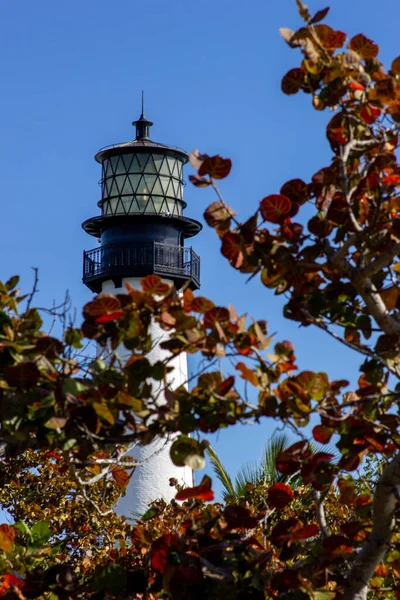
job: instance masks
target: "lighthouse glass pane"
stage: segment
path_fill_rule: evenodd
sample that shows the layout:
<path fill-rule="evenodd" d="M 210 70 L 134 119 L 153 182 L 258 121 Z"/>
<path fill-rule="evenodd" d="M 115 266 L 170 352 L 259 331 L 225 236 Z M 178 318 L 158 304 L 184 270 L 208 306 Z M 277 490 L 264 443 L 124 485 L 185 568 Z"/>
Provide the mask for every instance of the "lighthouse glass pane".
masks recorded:
<path fill-rule="evenodd" d="M 147 195 L 142 195 L 144 196 L 137 196 L 136 199 L 139 210 L 139 212 L 144 212 L 146 208 L 149 198 Z"/>
<path fill-rule="evenodd" d="M 172 185 L 172 180 L 169 180 L 168 186 L 166 191 L 166 195 L 172 197 L 174 197 L 174 191 Z"/>
<path fill-rule="evenodd" d="M 155 166 L 155 168 L 157 172 L 160 172 L 161 165 L 163 161 L 164 157 L 163 155 L 155 154 L 153 155 L 153 159 Z"/>
<path fill-rule="evenodd" d="M 133 193 L 136 193 L 136 191 L 138 188 L 139 183 L 142 178 L 139 174 L 132 175 L 132 174 L 128 176 L 128 177 Z M 139 189 L 138 192 L 139 194 Z"/>
<path fill-rule="evenodd" d="M 148 160 L 149 156 L 149 154 L 145 153 L 141 153 L 137 156 L 142 173 L 145 170 L 146 164 Z"/>
<path fill-rule="evenodd" d="M 169 166 L 170 174 L 173 175 L 174 171 L 175 163 L 176 165 L 176 160 L 172 158 L 168 157 L 167 161 Z"/>
<path fill-rule="evenodd" d="M 125 179 L 124 177 L 124 182 L 121 193 L 124 195 L 132 195 L 133 191 L 130 179 L 131 178 L 127 177 Z"/>
<path fill-rule="evenodd" d="M 118 202 L 118 198 L 114 198 L 109 201 L 109 205 L 111 210 L 111 214 L 115 214 L 117 209 Z"/>
<path fill-rule="evenodd" d="M 130 197 L 126 198 L 124 198 L 121 200 L 124 210 L 125 214 L 128 214 L 130 211 L 130 207 L 132 202 L 132 198 Z"/>
<path fill-rule="evenodd" d="M 126 177 L 125 175 L 115 176 L 115 183 L 118 189 L 118 193 L 121 194 L 123 189 Z"/>
<path fill-rule="evenodd" d="M 170 181 L 170 178 L 168 177 L 164 177 L 160 176 L 159 178 L 163 192 L 165 195 L 168 188 L 168 185 Z"/>
<path fill-rule="evenodd" d="M 154 174 L 156 172 L 155 165 L 153 161 L 152 155 L 149 155 L 149 157 L 144 169 L 144 172 L 147 173 L 152 173 Z"/>
<path fill-rule="evenodd" d="M 175 183 L 176 197 L 180 200 L 182 200 L 182 187 L 183 187 L 181 183 Z"/>
<path fill-rule="evenodd" d="M 126 172 L 130 172 L 133 155 L 131 154 L 127 155 L 125 155 L 123 156 L 123 160 L 125 167 Z"/>
<path fill-rule="evenodd" d="M 130 168 L 129 171 L 131 173 L 140 173 L 141 171 L 141 169 L 138 160 L 136 156 L 133 156 L 133 158 L 130 164 Z"/>
<path fill-rule="evenodd" d="M 161 165 L 160 172 L 162 175 L 166 175 L 169 176 L 170 174 L 168 166 L 167 157 L 165 157 Z"/>
<path fill-rule="evenodd" d="M 157 214 L 161 212 L 161 208 L 163 203 L 163 199 L 159 197 L 154 197 L 152 198 L 153 202 L 153 206 L 149 206 L 146 212 L 156 212 Z"/>
<path fill-rule="evenodd" d="M 160 179 L 161 178 L 157 177 L 154 185 L 152 190 L 152 194 L 154 195 L 158 195 L 162 196 L 163 194 L 163 190 L 161 186 Z"/>
<path fill-rule="evenodd" d="M 154 185 L 156 181 L 157 177 L 154 175 L 146 174 L 145 177 L 145 181 L 147 188 L 150 193 L 152 193 Z"/>
<path fill-rule="evenodd" d="M 126 173 L 126 169 L 122 156 L 120 157 L 116 157 L 119 159 L 115 162 L 114 171 L 115 175 L 120 175 Z"/>

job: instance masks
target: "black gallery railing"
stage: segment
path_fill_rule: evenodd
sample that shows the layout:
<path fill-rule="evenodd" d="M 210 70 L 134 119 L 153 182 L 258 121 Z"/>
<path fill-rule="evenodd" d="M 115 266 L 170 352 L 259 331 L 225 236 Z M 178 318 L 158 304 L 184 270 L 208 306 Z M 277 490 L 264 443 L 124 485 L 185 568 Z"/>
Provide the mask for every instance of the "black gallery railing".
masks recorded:
<path fill-rule="evenodd" d="M 127 277 L 144 275 L 151 272 L 173 279 L 191 279 L 196 287 L 200 287 L 200 259 L 191 247 L 175 246 L 155 242 L 131 245 L 107 245 L 84 252 L 83 279 L 85 284 L 110 274 L 110 278 L 121 276 Z"/>

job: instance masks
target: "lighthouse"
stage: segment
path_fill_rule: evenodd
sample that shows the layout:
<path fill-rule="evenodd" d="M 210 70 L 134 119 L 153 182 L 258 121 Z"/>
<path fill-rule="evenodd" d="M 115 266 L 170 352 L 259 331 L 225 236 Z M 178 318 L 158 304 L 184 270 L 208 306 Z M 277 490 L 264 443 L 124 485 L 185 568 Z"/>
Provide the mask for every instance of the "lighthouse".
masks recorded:
<path fill-rule="evenodd" d="M 100 214 L 85 221 L 82 226 L 85 231 L 98 240 L 98 247 L 84 252 L 83 269 L 83 281 L 92 292 L 117 294 L 126 292 L 125 285 L 127 281 L 133 288 L 140 288 L 140 279 L 149 274 L 156 274 L 179 289 L 185 284 L 196 290 L 200 285 L 200 259 L 185 241 L 199 233 L 201 226 L 200 222 L 183 215 L 187 204 L 183 199 L 183 167 L 188 161 L 187 153 L 179 149 L 152 141 L 150 137 L 150 130 L 153 123 L 145 117 L 142 98 L 142 112 L 138 120 L 132 122 L 136 133 L 135 140 L 102 148 L 94 157 L 101 166 L 101 198 L 98 203 Z M 140 465 L 135 470 L 126 492 L 116 505 L 116 512 L 127 517 L 140 516 L 146 511 L 150 502 L 160 497 L 168 501 L 175 495 L 175 489 L 168 484 L 171 477 L 184 485 L 193 486 L 192 470 L 188 467 L 177 467 L 171 461 L 169 451 L 172 442 L 160 439 L 147 446 L 138 446 L 132 451 L 132 455 Z M 152 362 L 165 359 L 169 352 L 159 347 L 168 335 L 154 322 L 151 333 L 154 344 L 147 358 Z M 174 369 L 169 380 L 170 387 L 176 388 L 187 382 L 187 356 L 174 357 L 172 365 Z"/>

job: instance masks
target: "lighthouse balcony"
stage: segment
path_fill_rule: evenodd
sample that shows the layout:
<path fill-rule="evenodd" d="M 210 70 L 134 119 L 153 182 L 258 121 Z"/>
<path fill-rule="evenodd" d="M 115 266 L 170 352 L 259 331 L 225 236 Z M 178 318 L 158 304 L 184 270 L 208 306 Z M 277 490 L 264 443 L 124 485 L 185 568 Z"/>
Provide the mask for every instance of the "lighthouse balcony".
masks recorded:
<path fill-rule="evenodd" d="M 200 285 L 200 259 L 191 247 L 169 245 L 156 242 L 148 242 L 148 243 L 132 244 L 127 245 L 121 244 L 106 245 L 84 252 L 83 281 L 93 292 L 100 293 L 103 282 L 110 279 L 114 281 L 117 288 L 121 286 L 123 277 L 143 277 L 150 274 L 156 274 L 166 279 L 172 280 L 178 289 L 188 282 L 191 289 L 198 289 Z"/>

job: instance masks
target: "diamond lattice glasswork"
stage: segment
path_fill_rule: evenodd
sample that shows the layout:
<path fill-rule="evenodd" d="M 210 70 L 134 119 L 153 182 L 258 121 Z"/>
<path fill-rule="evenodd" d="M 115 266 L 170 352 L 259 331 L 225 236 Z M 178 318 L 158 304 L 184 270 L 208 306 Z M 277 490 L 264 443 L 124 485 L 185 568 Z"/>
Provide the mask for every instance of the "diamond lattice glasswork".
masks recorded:
<path fill-rule="evenodd" d="M 118 214 L 152 213 L 178 216 L 182 214 L 185 204 L 183 200 L 182 160 L 163 154 L 156 154 L 144 152 L 125 154 L 106 158 L 102 163 L 102 199 L 100 203 L 102 208 L 102 215 L 107 216 Z"/>

